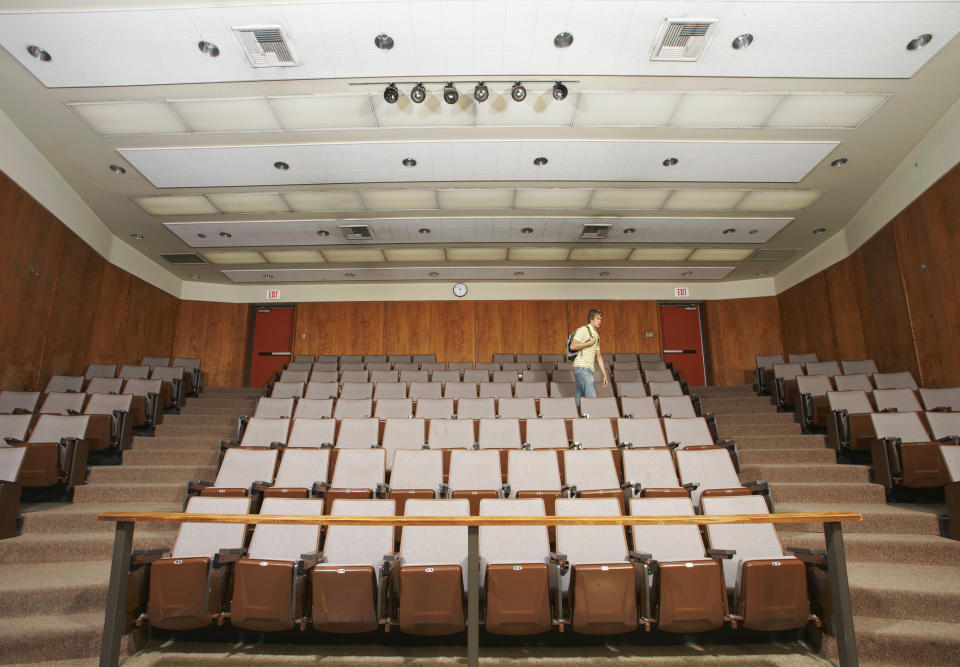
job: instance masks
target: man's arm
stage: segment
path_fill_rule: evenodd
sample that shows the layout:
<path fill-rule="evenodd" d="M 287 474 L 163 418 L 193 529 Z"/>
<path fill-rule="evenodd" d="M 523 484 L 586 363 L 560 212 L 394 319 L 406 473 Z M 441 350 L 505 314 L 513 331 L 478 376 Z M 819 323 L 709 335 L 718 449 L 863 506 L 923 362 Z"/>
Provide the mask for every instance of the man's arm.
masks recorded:
<path fill-rule="evenodd" d="M 608 373 L 602 355 L 598 348 L 596 358 L 603 375 L 603 380 L 602 387 L 608 387 L 609 383 Z"/>
<path fill-rule="evenodd" d="M 577 337 L 580 333 L 579 329 L 570 344 L 570 349 L 576 351 L 592 346 L 597 343 L 597 338 L 589 335 L 589 328 L 586 332 L 587 338 L 581 342 Z"/>

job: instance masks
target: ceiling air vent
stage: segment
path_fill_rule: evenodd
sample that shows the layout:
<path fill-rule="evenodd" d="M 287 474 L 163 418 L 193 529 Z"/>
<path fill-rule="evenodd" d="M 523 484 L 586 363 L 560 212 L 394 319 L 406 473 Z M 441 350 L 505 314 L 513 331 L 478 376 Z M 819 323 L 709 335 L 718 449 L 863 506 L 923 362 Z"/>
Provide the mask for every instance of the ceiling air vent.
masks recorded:
<path fill-rule="evenodd" d="M 602 224 L 588 224 L 584 225 L 579 236 L 580 239 L 603 239 L 607 238 L 613 225 L 604 223 Z"/>
<path fill-rule="evenodd" d="M 288 42 L 281 26 L 275 25 L 271 26 L 254 26 L 232 27 L 236 34 L 251 66 L 255 68 L 285 66 L 294 66 L 298 64 L 292 49 Z"/>
<path fill-rule="evenodd" d="M 346 240 L 369 240 L 373 239 L 373 231 L 366 225 L 341 225 L 340 228 Z"/>
<path fill-rule="evenodd" d="M 793 258 L 800 249 L 795 248 L 793 249 L 759 249 L 749 258 L 750 260 L 767 261 L 783 261 Z"/>
<path fill-rule="evenodd" d="M 172 264 L 206 264 L 207 262 L 200 256 L 194 253 L 177 253 L 173 254 L 161 254 L 160 256 Z"/>
<path fill-rule="evenodd" d="M 697 61 L 705 50 L 718 19 L 668 18 L 661 29 L 660 38 L 655 44 L 650 60 L 655 61 L 677 61 L 688 62 Z"/>

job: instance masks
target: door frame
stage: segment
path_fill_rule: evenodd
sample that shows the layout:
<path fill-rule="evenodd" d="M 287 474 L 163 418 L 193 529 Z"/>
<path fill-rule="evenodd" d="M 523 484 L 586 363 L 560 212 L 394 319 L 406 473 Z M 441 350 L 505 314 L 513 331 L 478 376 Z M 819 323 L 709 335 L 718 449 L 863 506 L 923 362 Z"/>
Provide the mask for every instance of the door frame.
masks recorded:
<path fill-rule="evenodd" d="M 254 357 L 254 347 L 256 323 L 256 314 L 258 309 L 265 308 L 271 310 L 288 309 L 292 309 L 293 313 L 291 332 L 290 348 L 292 361 L 294 354 L 293 346 L 296 338 L 296 321 L 297 309 L 295 303 L 275 303 L 265 304 L 261 303 L 259 304 L 250 304 L 249 317 L 249 342 L 247 352 L 247 362 L 244 375 L 244 387 L 250 387 L 250 382 Z"/>
<path fill-rule="evenodd" d="M 704 327 L 704 319 L 703 315 L 704 311 L 705 301 L 684 300 L 686 301 L 658 301 L 658 322 L 660 329 L 660 336 L 661 358 L 664 353 L 663 323 L 660 314 L 660 307 L 665 305 L 670 306 L 696 306 L 698 311 L 699 330 L 702 361 L 704 370 L 704 386 L 710 386 L 710 368 L 708 362 L 708 358 L 706 344 L 706 337 Z"/>

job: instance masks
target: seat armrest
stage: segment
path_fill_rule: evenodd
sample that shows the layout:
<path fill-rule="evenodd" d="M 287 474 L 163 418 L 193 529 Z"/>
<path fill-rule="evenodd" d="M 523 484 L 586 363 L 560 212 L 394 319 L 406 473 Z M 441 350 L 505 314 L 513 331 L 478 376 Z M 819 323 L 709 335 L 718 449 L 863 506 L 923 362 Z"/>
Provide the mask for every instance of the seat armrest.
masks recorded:
<path fill-rule="evenodd" d="M 80 416 L 81 414 L 80 412 L 71 408 L 67 408 L 66 411 L 67 415 L 74 416 Z"/>
<path fill-rule="evenodd" d="M 793 547 L 786 547 L 786 550 L 792 553 L 800 560 L 806 563 L 822 566 L 826 565 L 826 553 L 824 550 L 816 549 Z"/>
<path fill-rule="evenodd" d="M 137 550 L 132 553 L 130 559 L 130 570 L 131 572 L 140 567 L 151 563 L 162 558 L 169 553 L 169 549 L 165 548 L 159 548 L 148 550 Z"/>
<path fill-rule="evenodd" d="M 18 407 L 13 410 L 11 414 L 18 415 L 27 414 L 31 414 L 31 412 L 22 407 Z"/>
<path fill-rule="evenodd" d="M 21 440 L 15 437 L 5 437 L 3 441 L 9 445 L 15 445 L 22 444 L 24 440 Z"/>
<path fill-rule="evenodd" d="M 390 488 L 389 484 L 381 482 L 376 485 L 375 491 L 375 498 L 387 498 L 389 494 Z"/>
<path fill-rule="evenodd" d="M 213 563 L 213 567 L 222 567 L 228 564 L 236 562 L 246 556 L 246 548 L 237 548 L 233 549 L 222 549 L 214 556 Z"/>
<path fill-rule="evenodd" d="M 706 550 L 707 555 L 712 558 L 721 559 L 730 559 L 736 554 L 736 550 L 728 549 L 717 549 L 711 548 Z"/>
<path fill-rule="evenodd" d="M 573 498 L 578 494 L 578 490 L 576 486 L 568 484 L 564 484 L 561 488 L 562 497 L 569 498 Z"/>
<path fill-rule="evenodd" d="M 503 498 L 509 498 L 511 493 L 511 485 L 508 483 L 501 485 L 501 492 Z"/>
<path fill-rule="evenodd" d="M 949 435 L 938 439 L 937 442 L 943 442 L 941 443 L 951 444 L 955 445 L 960 444 L 960 436 L 954 435 Z"/>
<path fill-rule="evenodd" d="M 262 494 L 265 489 L 273 487 L 273 483 L 262 480 L 252 482 L 250 489 L 251 493 L 258 493 Z"/>
<path fill-rule="evenodd" d="M 324 559 L 324 555 L 322 551 L 317 551 L 309 553 L 301 554 L 297 564 L 297 574 L 301 575 L 313 568 L 318 563 Z"/>
<path fill-rule="evenodd" d="M 938 406 L 928 411 L 933 412 L 952 412 L 952 408 L 949 406 Z"/>
<path fill-rule="evenodd" d="M 559 567 L 561 575 L 565 575 L 569 570 L 569 563 L 566 555 L 554 552 L 550 552 L 548 556 L 549 562 Z"/>
<path fill-rule="evenodd" d="M 631 449 L 635 448 L 633 443 L 629 441 L 624 441 L 626 442 L 622 442 L 618 443 L 618 447 L 622 449 Z"/>
<path fill-rule="evenodd" d="M 652 554 L 639 552 L 631 550 L 629 552 L 629 558 L 634 561 L 642 563 L 648 563 L 653 561 Z"/>
<path fill-rule="evenodd" d="M 671 450 L 676 449 L 682 444 L 678 441 L 671 441 L 666 444 Z"/>
<path fill-rule="evenodd" d="M 687 490 L 690 491 L 696 490 L 700 485 L 700 482 L 689 482 L 685 484 L 681 487 Z"/>
<path fill-rule="evenodd" d="M 327 482 L 315 482 L 311 490 L 314 497 L 323 497 L 328 489 L 330 488 L 330 484 Z"/>
<path fill-rule="evenodd" d="M 899 410 L 895 407 L 889 407 L 879 411 L 881 412 L 879 413 L 895 413 Z"/>

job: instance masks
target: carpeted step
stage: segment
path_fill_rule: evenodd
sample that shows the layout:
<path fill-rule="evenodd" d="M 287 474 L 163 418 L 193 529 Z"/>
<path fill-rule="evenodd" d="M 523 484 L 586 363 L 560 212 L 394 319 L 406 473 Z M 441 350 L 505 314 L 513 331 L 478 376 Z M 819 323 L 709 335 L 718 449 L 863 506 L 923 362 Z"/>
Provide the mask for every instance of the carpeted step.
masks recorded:
<path fill-rule="evenodd" d="M 0 541 L 0 565 L 44 563 L 62 563 L 66 568 L 74 561 L 104 560 L 111 558 L 114 540 L 114 534 L 108 533 L 78 533 L 62 534 L 24 535 Z M 168 548 L 173 545 L 174 534 L 168 531 L 154 532 L 148 528 L 140 527 L 134 531 L 134 549 Z"/>
<path fill-rule="evenodd" d="M 777 412 L 768 398 L 746 395 L 712 398 L 701 398 L 701 405 L 704 412 L 716 414 L 735 413 L 750 413 Z"/>
<path fill-rule="evenodd" d="M 799 482 L 814 484 L 823 482 L 836 483 L 869 483 L 869 468 L 864 466 L 825 464 L 752 464 L 742 465 L 739 476 L 742 481 L 748 481 L 762 479 L 771 483 L 780 482 Z"/>
<path fill-rule="evenodd" d="M 182 466 L 156 465 L 136 466 L 129 464 L 121 466 L 101 466 L 92 468 L 89 477 L 89 484 L 95 485 L 106 484 L 163 483 L 184 483 L 193 479 L 204 479 L 211 480 L 216 477 L 217 467 L 211 464 L 205 465 L 188 465 Z"/>
<path fill-rule="evenodd" d="M 185 425 L 169 424 L 165 422 L 157 426 L 155 432 L 155 438 L 162 438 L 166 439 L 175 438 L 213 438 L 226 439 L 236 437 L 237 429 L 235 423 L 233 426 L 215 425 L 193 425 L 189 424 Z"/>
<path fill-rule="evenodd" d="M 123 453 L 123 461 L 124 465 L 140 466 L 159 465 L 218 465 L 218 449 L 211 448 L 206 450 L 157 449 L 159 450 L 146 449 L 128 450 Z"/>
<path fill-rule="evenodd" d="M 835 461 L 835 456 L 832 450 L 827 450 L 824 436 L 794 434 L 796 435 L 744 435 L 732 438 L 737 444 L 739 450 L 765 449 L 817 450 L 829 451 L 831 455 L 831 460 Z"/>
<path fill-rule="evenodd" d="M 832 450 L 822 449 L 795 449 L 786 448 L 782 449 L 739 449 L 739 456 L 741 465 L 753 464 L 782 463 L 790 464 L 809 463 L 815 463 L 826 464 L 835 462 L 835 454 Z"/>
<path fill-rule="evenodd" d="M 188 450 L 218 450 L 222 441 L 229 437 L 194 436 L 196 437 L 162 437 L 158 436 L 153 438 L 143 437 L 135 437 L 129 451 L 142 451 L 149 450 L 153 451 Z"/>
<path fill-rule="evenodd" d="M 116 503 L 139 502 L 158 502 L 173 503 L 182 500 L 185 492 L 186 482 L 157 483 L 145 484 L 141 483 L 102 485 L 85 485 L 76 487 L 74 494 L 74 503 Z"/>
<path fill-rule="evenodd" d="M 29 511 L 24 513 L 23 535 L 32 535 L 78 532 L 81 530 L 86 533 L 112 533 L 115 527 L 115 523 L 96 520 L 98 514 L 109 511 L 152 512 L 181 512 L 183 502 L 171 503 L 154 503 L 75 503 L 43 511 Z M 175 533 L 178 528 L 177 524 L 157 524 L 149 524 L 151 532 L 168 532 Z"/>
<path fill-rule="evenodd" d="M 912 618 L 955 623 L 960 623 L 960 571 L 955 567 L 942 567 L 926 565 L 912 565 L 907 567 L 899 563 L 872 563 L 850 562 L 847 567 L 855 615 L 882 618 Z"/>
<path fill-rule="evenodd" d="M 224 417 L 231 416 L 236 418 L 242 415 L 252 415 L 256 406 L 245 406 L 241 408 L 235 407 L 208 406 L 200 405 L 199 406 L 187 407 L 182 408 L 179 416 L 220 416 Z M 169 416 L 174 415 L 165 415 L 164 420 Z"/>
<path fill-rule="evenodd" d="M 762 412 L 758 413 L 724 413 L 716 416 L 719 426 L 730 426 L 744 424 L 796 424 L 793 414 L 789 413 L 767 412 Z"/>
<path fill-rule="evenodd" d="M 242 412 L 256 406 L 257 398 L 253 397 L 247 398 L 234 398 L 228 397 L 226 398 L 204 398 L 191 401 L 182 408 L 193 410 L 200 407 L 232 408 Z"/>
<path fill-rule="evenodd" d="M 718 421 L 718 437 L 738 440 L 743 437 L 768 437 L 785 435 L 789 436 L 802 434 L 800 425 L 795 423 L 771 423 L 749 424 L 730 424 Z"/>
<path fill-rule="evenodd" d="M 236 430 L 238 418 L 227 415 L 182 414 L 172 414 L 164 417 L 162 426 L 218 426 L 225 428 Z"/>
<path fill-rule="evenodd" d="M 779 482 L 770 485 L 775 507 L 779 510 L 779 502 L 792 503 L 810 501 L 842 504 L 856 502 L 863 503 L 868 502 L 885 503 L 886 498 L 884 487 L 878 484 L 863 483 L 859 484 L 843 483 L 820 483 L 816 484 Z"/>
<path fill-rule="evenodd" d="M 743 385 L 729 385 L 707 386 L 690 386 L 690 392 L 704 397 L 746 396 L 751 397 L 757 396 L 753 390 L 752 385 L 745 384 Z"/>
<path fill-rule="evenodd" d="M 939 535 L 939 527 L 936 514 L 906 509 L 887 504 L 872 503 L 866 504 L 859 502 L 853 503 L 843 503 L 807 502 L 795 503 L 781 502 L 776 504 L 776 511 L 782 513 L 847 511 L 859 513 L 864 517 L 862 522 L 847 522 L 843 524 L 843 532 L 864 532 L 898 534 Z M 809 532 L 822 533 L 823 529 L 822 524 L 789 524 L 790 532 Z"/>
<path fill-rule="evenodd" d="M 960 632 L 957 624 L 927 620 L 915 620 L 911 618 L 875 618 L 856 615 L 854 621 L 860 665 L 867 667 L 872 665 L 883 666 L 895 665 L 925 667 L 955 664 L 960 653 Z"/>
<path fill-rule="evenodd" d="M 845 536 L 845 550 L 848 563 L 857 562 L 896 564 L 905 570 L 909 570 L 917 565 L 943 567 L 948 569 L 960 603 L 960 568 L 955 567 L 960 561 L 960 542 L 933 535 L 905 535 L 873 533 L 851 533 Z M 780 534 L 781 540 L 785 546 L 818 549 L 825 549 L 823 534 L 790 531 L 788 525 L 782 527 Z M 944 586 L 948 584 L 949 579 L 944 579 Z M 960 609 L 958 609 L 958 621 L 960 621 Z"/>
<path fill-rule="evenodd" d="M 0 619 L 0 663 L 27 663 L 98 656 L 103 625 L 104 611 L 73 614 L 53 614 L 49 615 Z"/>
<path fill-rule="evenodd" d="M 0 588 L 3 592 L 4 603 L 0 609 L 0 618 L 24 617 L 44 613 L 55 607 L 66 615 L 81 613 L 98 613 L 103 614 L 111 564 L 110 560 L 93 560 L 68 562 L 32 563 L 28 568 L 21 565 L 0 565 Z"/>
<path fill-rule="evenodd" d="M 195 398 L 190 400 L 201 400 L 208 397 L 227 397 L 234 396 L 243 397 L 258 396 L 263 394 L 264 389 L 260 387 L 251 388 L 247 387 L 204 387 L 204 390 L 199 398 Z"/>

